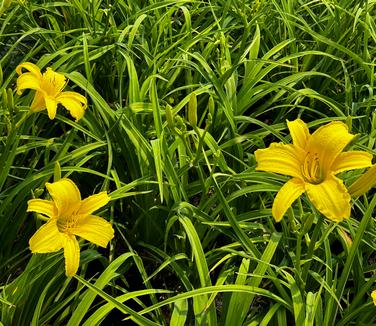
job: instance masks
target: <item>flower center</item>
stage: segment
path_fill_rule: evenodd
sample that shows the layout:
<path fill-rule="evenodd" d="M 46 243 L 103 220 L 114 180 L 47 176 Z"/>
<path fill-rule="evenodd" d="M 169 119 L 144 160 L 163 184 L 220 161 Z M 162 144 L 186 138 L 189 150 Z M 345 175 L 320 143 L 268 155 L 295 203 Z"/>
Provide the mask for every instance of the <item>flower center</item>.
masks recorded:
<path fill-rule="evenodd" d="M 77 220 L 76 216 L 72 215 L 67 218 L 62 217 L 58 218 L 57 223 L 57 225 L 59 232 L 64 233 L 71 233 L 71 230 L 76 227 L 77 221 Z"/>
<path fill-rule="evenodd" d="M 41 87 L 49 96 L 56 97 L 63 90 L 66 85 L 67 82 L 65 76 L 61 74 L 54 72 L 51 68 L 47 68 L 46 72 L 43 74 L 42 79 L 42 83 Z"/>
<path fill-rule="evenodd" d="M 319 157 L 317 153 L 312 153 L 308 152 L 306 156 L 303 164 L 301 167 L 301 172 L 303 177 L 306 182 L 313 184 L 318 184 L 324 181 L 325 177 L 323 169 L 320 165 Z"/>

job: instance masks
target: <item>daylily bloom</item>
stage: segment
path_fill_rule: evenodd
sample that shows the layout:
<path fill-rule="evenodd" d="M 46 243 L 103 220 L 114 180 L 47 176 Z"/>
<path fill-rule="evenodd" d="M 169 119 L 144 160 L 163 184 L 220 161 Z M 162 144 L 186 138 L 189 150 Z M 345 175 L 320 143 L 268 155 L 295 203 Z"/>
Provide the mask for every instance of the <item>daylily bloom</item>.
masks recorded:
<path fill-rule="evenodd" d="M 255 152 L 258 170 L 278 173 L 293 177 L 284 184 L 277 194 L 272 207 L 272 214 L 276 221 L 280 221 L 287 210 L 302 193 L 306 192 L 313 205 L 326 217 L 336 222 L 349 218 L 351 209 L 350 202 L 351 198 L 342 180 L 334 176 L 341 172 L 371 166 L 372 155 L 363 151 L 353 151 L 343 152 L 346 146 L 354 139 L 355 135 L 349 133 L 346 124 L 337 120 L 320 127 L 311 135 L 306 124 L 302 120 L 298 119 L 291 122 L 287 121 L 293 144 L 273 143 L 266 149 L 260 149 Z"/>
<path fill-rule="evenodd" d="M 52 68 L 47 68 L 45 72 L 42 74 L 39 68 L 35 64 L 28 62 L 17 65 L 16 72 L 20 75 L 17 80 L 17 94 L 21 95 L 24 89 L 32 89 L 36 91 L 31 107 L 31 111 L 36 112 L 47 109 L 49 118 L 54 119 L 56 115 L 57 107 L 59 103 L 64 106 L 77 121 L 83 117 L 87 104 L 87 99 L 82 95 L 76 92 L 68 91 L 63 92 L 63 90 L 67 84 L 67 81 L 64 75 L 53 71 Z M 25 69 L 29 72 L 22 72 L 22 69 Z"/>
<path fill-rule="evenodd" d="M 371 294 L 371 296 L 373 300 L 374 305 L 376 306 L 376 290 L 373 290 Z"/>
<path fill-rule="evenodd" d="M 27 211 L 39 213 L 49 218 L 46 224 L 39 228 L 29 241 L 30 250 L 34 253 L 46 253 L 55 252 L 63 248 L 64 251 L 66 276 L 71 276 L 75 275 L 79 267 L 80 249 L 76 236 L 83 238 L 101 247 L 106 247 L 108 243 L 114 236 L 114 231 L 110 223 L 102 218 L 91 214 L 95 211 L 108 203 L 110 198 L 105 191 L 88 197 L 82 201 L 79 190 L 73 181 L 67 178 L 63 178 L 56 182 L 52 183 L 45 183 L 52 200 L 36 199 L 29 200 Z"/>

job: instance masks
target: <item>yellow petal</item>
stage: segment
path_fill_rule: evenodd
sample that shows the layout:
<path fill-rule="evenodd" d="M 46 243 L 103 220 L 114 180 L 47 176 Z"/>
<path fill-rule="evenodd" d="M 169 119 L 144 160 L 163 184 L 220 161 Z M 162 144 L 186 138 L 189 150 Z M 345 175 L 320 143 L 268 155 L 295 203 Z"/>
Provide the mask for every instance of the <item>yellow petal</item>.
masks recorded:
<path fill-rule="evenodd" d="M 22 74 L 22 70 L 23 68 L 27 70 L 32 74 L 38 78 L 41 79 L 42 77 L 42 75 L 38 66 L 30 62 L 25 62 L 21 64 L 19 64 L 16 68 L 16 72 L 20 75 Z"/>
<path fill-rule="evenodd" d="M 33 101 L 30 107 L 33 112 L 43 111 L 42 110 L 46 109 L 46 105 L 44 97 L 44 93 L 39 90 L 37 90 L 34 97 Z"/>
<path fill-rule="evenodd" d="M 57 101 L 63 105 L 77 121 L 81 119 L 83 116 L 85 112 L 85 108 L 87 107 L 87 101 L 85 97 L 80 94 L 73 92 L 63 92 L 57 97 Z"/>
<path fill-rule="evenodd" d="M 47 94 L 52 97 L 57 97 L 61 92 L 63 90 L 67 83 L 65 76 L 52 70 L 52 68 L 47 68 L 45 72 L 43 74 L 41 88 L 46 91 Z"/>
<path fill-rule="evenodd" d="M 40 199 L 32 199 L 28 201 L 28 205 L 27 212 L 34 212 L 42 214 L 52 218 L 57 216 L 57 209 L 53 201 L 46 200 Z"/>
<path fill-rule="evenodd" d="M 68 217 L 74 212 L 78 210 L 81 204 L 81 196 L 79 190 L 73 181 L 67 178 L 63 178 L 58 181 L 53 183 L 46 183 L 46 186 L 58 210 L 58 215 Z"/>
<path fill-rule="evenodd" d="M 374 165 L 363 174 L 352 184 L 350 186 L 348 189 L 349 193 L 350 193 L 351 197 L 358 197 L 370 190 L 370 189 L 376 185 L 376 165 Z"/>
<path fill-rule="evenodd" d="M 371 296 L 373 300 L 374 305 L 376 306 L 376 290 L 373 290 L 371 294 Z"/>
<path fill-rule="evenodd" d="M 66 92 L 61 92 L 58 97 L 59 98 L 63 97 L 64 98 L 70 98 L 79 102 L 82 103 L 83 107 L 83 109 L 86 109 L 87 105 L 87 98 L 79 93 L 70 91 L 64 91 Z"/>
<path fill-rule="evenodd" d="M 288 209 L 297 198 L 305 191 L 304 186 L 304 182 L 297 178 L 293 178 L 287 182 L 282 186 L 274 200 L 272 208 L 272 214 L 277 223 L 280 221 Z"/>
<path fill-rule="evenodd" d="M 111 224 L 103 218 L 97 216 L 91 215 L 87 215 L 89 216 L 84 216 L 79 219 L 77 224 L 75 228 L 71 229 L 72 233 L 93 243 L 97 245 L 103 247 L 107 247 L 108 243 L 114 236 L 114 231 Z"/>
<path fill-rule="evenodd" d="M 30 238 L 29 243 L 30 248 L 33 253 L 44 253 L 55 252 L 59 250 L 63 247 L 63 241 L 62 234 L 58 231 L 57 224 L 57 219 L 50 219 L 49 221 L 40 227 L 34 235 Z"/>
<path fill-rule="evenodd" d="M 337 156 L 331 168 L 334 174 L 336 174 L 345 171 L 356 169 L 364 168 L 372 166 L 372 154 L 362 151 L 347 151 L 349 152 L 344 152 Z"/>
<path fill-rule="evenodd" d="M 256 170 L 279 173 L 280 174 L 301 178 L 301 162 L 304 160 L 305 154 L 304 150 L 300 149 L 300 148 L 290 144 L 273 143 L 266 149 L 260 149 L 255 152 L 255 156 L 257 163 Z"/>
<path fill-rule="evenodd" d="M 30 73 L 24 73 L 18 77 L 17 80 L 17 94 L 21 95 L 23 90 L 26 89 L 32 89 L 36 90 L 40 88 L 40 79 L 34 75 Z"/>
<path fill-rule="evenodd" d="M 306 149 L 308 153 L 312 155 L 317 154 L 320 166 L 323 170 L 324 174 L 327 175 L 328 174 L 333 163 L 337 157 L 344 149 L 355 136 L 349 133 L 348 130 L 347 125 L 342 122 L 338 121 L 334 121 L 330 123 L 322 126 L 315 131 L 309 139 Z"/>
<path fill-rule="evenodd" d="M 57 105 L 58 104 L 55 98 L 48 96 L 45 97 L 45 102 L 48 113 L 48 115 L 51 120 L 55 118 L 56 115 Z"/>
<path fill-rule="evenodd" d="M 104 206 L 111 200 L 111 196 L 108 196 L 107 192 L 102 192 L 88 197 L 81 202 L 81 206 L 78 212 L 79 215 L 88 215 L 92 213 L 100 208 Z"/>
<path fill-rule="evenodd" d="M 79 266 L 80 256 L 80 248 L 78 242 L 75 237 L 76 236 L 72 235 L 64 234 L 63 239 L 64 239 L 63 244 L 64 250 L 65 264 L 66 276 L 74 276 L 77 272 Z"/>
<path fill-rule="evenodd" d="M 321 213 L 332 221 L 339 222 L 350 217 L 350 213 L 351 209 L 350 202 L 351 198 L 346 188 L 341 180 L 333 176 L 331 176 L 321 183 L 316 185 L 307 183 L 305 185 L 308 196 L 310 200 L 313 204 Z"/>
<path fill-rule="evenodd" d="M 302 148 L 305 149 L 307 143 L 310 136 L 310 134 L 307 126 L 301 119 L 297 119 L 293 121 L 287 121 L 287 125 L 289 129 L 292 139 L 294 145 Z"/>

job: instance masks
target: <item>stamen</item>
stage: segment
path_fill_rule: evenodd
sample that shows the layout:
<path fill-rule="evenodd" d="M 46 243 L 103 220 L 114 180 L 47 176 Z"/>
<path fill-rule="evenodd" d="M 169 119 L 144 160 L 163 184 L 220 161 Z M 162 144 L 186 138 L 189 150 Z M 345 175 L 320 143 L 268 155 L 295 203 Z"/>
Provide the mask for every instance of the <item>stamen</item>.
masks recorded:
<path fill-rule="evenodd" d="M 308 152 L 301 168 L 301 171 L 302 175 L 306 182 L 314 184 L 318 184 L 322 182 L 324 179 L 324 175 L 322 167 L 320 167 L 320 163 L 319 158 L 317 153 L 312 153 Z"/>

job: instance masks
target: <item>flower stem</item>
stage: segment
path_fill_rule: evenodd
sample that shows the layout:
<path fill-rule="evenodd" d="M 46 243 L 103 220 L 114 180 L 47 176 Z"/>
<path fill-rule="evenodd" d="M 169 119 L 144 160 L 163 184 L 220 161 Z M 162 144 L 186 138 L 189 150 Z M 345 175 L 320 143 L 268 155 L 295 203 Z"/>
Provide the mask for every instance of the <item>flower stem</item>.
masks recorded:
<path fill-rule="evenodd" d="M 306 280 L 311 263 L 310 261 L 313 255 L 313 254 L 315 247 L 316 242 L 323 222 L 323 217 L 319 216 L 318 221 L 314 229 L 312 237 L 308 247 L 307 255 L 306 259 L 307 261 L 304 265 L 302 273 L 302 279 L 305 284 Z"/>
<path fill-rule="evenodd" d="M 23 115 L 17 123 L 16 122 L 15 128 L 16 130 L 20 128 L 21 126 L 27 119 L 31 114 L 31 111 L 27 111 L 27 112 L 23 114 Z"/>

